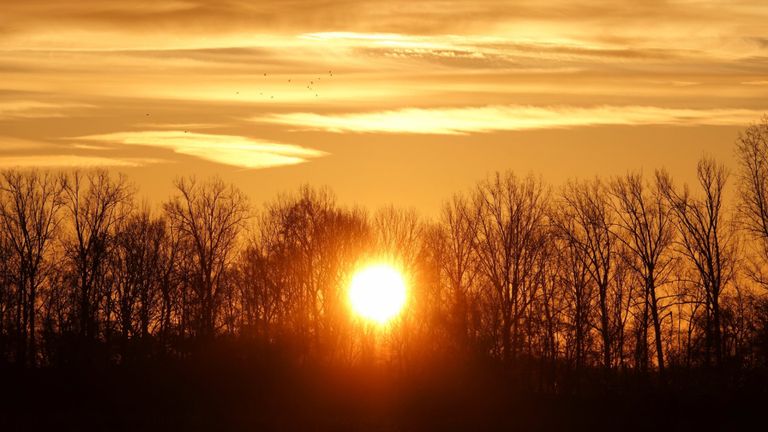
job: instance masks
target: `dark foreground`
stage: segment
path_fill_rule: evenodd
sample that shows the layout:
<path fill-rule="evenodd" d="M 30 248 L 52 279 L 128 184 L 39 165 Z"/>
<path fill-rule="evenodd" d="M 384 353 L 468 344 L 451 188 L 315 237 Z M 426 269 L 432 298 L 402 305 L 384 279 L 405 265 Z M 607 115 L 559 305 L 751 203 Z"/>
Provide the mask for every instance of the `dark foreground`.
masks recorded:
<path fill-rule="evenodd" d="M 766 384 L 763 374 L 748 374 L 721 382 L 702 372 L 663 387 L 632 378 L 613 377 L 609 385 L 596 378 L 586 379 L 577 390 L 555 392 L 520 388 L 515 379 L 492 366 L 476 364 L 448 367 L 432 367 L 406 371 L 380 366 L 327 368 L 285 365 L 278 360 L 229 360 L 204 359 L 96 369 L 87 367 L 32 370 L 1 370 L 0 430 L 87 431 L 91 430 L 192 431 L 354 431 L 591 430 L 760 430 L 766 423 Z"/>

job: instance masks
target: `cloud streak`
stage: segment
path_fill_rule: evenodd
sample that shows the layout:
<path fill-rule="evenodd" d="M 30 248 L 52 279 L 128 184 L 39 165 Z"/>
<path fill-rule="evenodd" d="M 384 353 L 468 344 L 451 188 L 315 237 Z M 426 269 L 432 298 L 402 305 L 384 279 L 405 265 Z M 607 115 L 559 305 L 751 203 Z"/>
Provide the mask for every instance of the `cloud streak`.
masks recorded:
<path fill-rule="evenodd" d="M 759 118 L 762 111 L 747 109 L 700 109 L 666 108 L 650 106 L 613 106 L 607 105 L 594 107 L 498 105 L 478 107 L 443 108 L 410 108 L 386 111 L 336 114 L 322 114 L 302 112 L 279 114 L 257 117 L 251 120 L 289 125 L 299 129 L 319 130 L 338 133 L 349 132 L 369 133 L 434 134 L 452 135 L 506 131 L 566 128 L 604 125 L 676 125 L 680 126 L 707 125 L 745 125 Z"/>
<path fill-rule="evenodd" d="M 178 154 L 185 155 L 220 164 L 249 169 L 256 169 L 299 164 L 327 155 L 325 152 L 296 145 L 277 143 L 240 136 L 197 133 L 181 131 L 139 131 L 137 132 L 122 132 L 78 137 L 73 140 L 91 141 L 134 146 L 143 146 L 168 149 Z"/>
<path fill-rule="evenodd" d="M 90 108 L 91 105 L 70 103 L 53 103 L 30 100 L 18 100 L 14 101 L 0 101 L 0 120 L 6 119 L 23 118 L 35 119 L 38 118 L 57 118 L 66 117 L 68 111 L 81 108 Z"/>
<path fill-rule="evenodd" d="M 159 160 L 143 158 L 114 158 L 73 155 L 28 155 L 24 156 L 0 156 L 0 167 L 5 168 L 63 168 L 96 167 L 132 168 L 163 162 Z"/>

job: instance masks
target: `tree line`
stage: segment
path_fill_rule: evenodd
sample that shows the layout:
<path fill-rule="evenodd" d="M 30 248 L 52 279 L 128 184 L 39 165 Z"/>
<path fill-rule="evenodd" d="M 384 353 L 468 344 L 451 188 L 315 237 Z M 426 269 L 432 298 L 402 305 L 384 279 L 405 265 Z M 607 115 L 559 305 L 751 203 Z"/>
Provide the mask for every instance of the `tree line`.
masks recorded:
<path fill-rule="evenodd" d="M 695 185 L 679 185 L 666 170 L 573 181 L 554 188 L 538 177 L 497 172 L 446 201 L 438 218 L 427 220 L 413 211 L 390 206 L 374 211 L 339 205 L 330 189 L 305 186 L 256 208 L 237 187 L 216 179 L 180 178 L 175 183 L 174 195 L 157 209 L 137 202 L 135 188 L 125 177 L 102 170 L 61 172 L 11 169 L 0 173 L 0 366 L 64 366 L 80 362 L 111 364 L 167 357 L 184 358 L 209 341 L 234 341 L 241 346 L 276 347 L 295 360 L 350 363 L 368 359 L 373 345 L 387 361 L 407 365 L 475 355 L 510 365 L 535 365 L 544 377 L 563 371 L 596 370 L 664 374 L 671 369 L 712 368 L 760 369 L 768 361 L 768 124 L 768 117 L 741 133 L 736 142 L 738 166 L 734 173 L 708 156 L 697 162 Z M 345 289 L 354 270 L 371 261 L 393 262 L 407 275 L 410 291 L 407 309 L 384 333 L 360 322 L 349 311 Z"/>

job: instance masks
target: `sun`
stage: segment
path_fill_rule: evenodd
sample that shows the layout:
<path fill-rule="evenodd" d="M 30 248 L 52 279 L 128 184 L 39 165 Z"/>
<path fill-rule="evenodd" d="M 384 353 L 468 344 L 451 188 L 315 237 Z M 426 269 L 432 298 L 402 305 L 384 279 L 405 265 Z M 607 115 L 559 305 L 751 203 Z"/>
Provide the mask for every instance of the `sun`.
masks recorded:
<path fill-rule="evenodd" d="M 407 296 L 407 289 L 403 274 L 392 266 L 385 264 L 375 264 L 363 268 L 354 275 L 351 281 L 349 291 L 349 300 L 353 311 L 360 316 L 381 325 L 385 324 L 398 315 L 405 305 Z"/>

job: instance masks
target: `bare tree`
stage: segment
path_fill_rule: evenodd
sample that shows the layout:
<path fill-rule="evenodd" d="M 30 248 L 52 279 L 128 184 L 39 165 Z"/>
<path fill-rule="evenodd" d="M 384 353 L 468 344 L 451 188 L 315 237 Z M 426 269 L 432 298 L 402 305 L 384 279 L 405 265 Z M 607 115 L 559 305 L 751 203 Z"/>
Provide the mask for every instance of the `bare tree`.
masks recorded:
<path fill-rule="evenodd" d="M 679 245 L 682 253 L 696 270 L 698 278 L 698 287 L 701 291 L 705 308 L 705 333 L 706 351 L 705 362 L 710 363 L 713 352 L 716 364 L 721 365 L 723 358 L 723 346 L 720 299 L 724 289 L 732 278 L 734 269 L 732 232 L 726 224 L 723 207 L 723 193 L 728 177 L 728 169 L 709 158 L 702 158 L 697 165 L 697 178 L 704 196 L 693 197 L 686 186 L 680 191 L 674 187 L 671 177 L 665 172 L 658 172 L 657 176 L 661 190 L 675 214 L 675 219 L 680 235 Z"/>
<path fill-rule="evenodd" d="M 500 347 L 503 359 L 511 359 L 516 356 L 523 342 L 522 321 L 528 307 L 532 303 L 539 280 L 537 273 L 543 269 L 538 265 L 544 249 L 548 192 L 541 182 L 531 177 L 519 180 L 512 172 L 499 173 L 480 183 L 473 195 L 473 202 L 476 233 L 474 247 L 485 280 L 492 290 L 493 312 L 498 318 Z"/>
<path fill-rule="evenodd" d="M 158 331 L 159 340 L 163 347 L 168 347 L 169 341 L 175 330 L 181 330 L 180 320 L 181 314 L 179 310 L 181 296 L 179 294 L 181 284 L 180 280 L 183 279 L 178 261 L 181 254 L 179 233 L 171 228 L 166 217 L 162 217 L 163 230 L 165 234 L 165 240 L 160 243 L 158 268 L 159 300 L 160 305 Z"/>
<path fill-rule="evenodd" d="M 567 356 L 569 331 L 567 318 L 570 289 L 574 285 L 566 284 L 562 275 L 570 270 L 567 266 L 565 252 L 560 249 L 562 245 L 558 238 L 557 233 L 550 224 L 547 230 L 547 240 L 545 244 L 545 252 L 540 260 L 544 270 L 539 273 L 541 278 L 539 293 L 535 298 L 528 318 L 530 337 L 533 346 L 529 349 L 531 354 L 542 361 L 539 387 L 543 389 L 552 389 L 558 386 L 557 369 L 561 359 Z"/>
<path fill-rule="evenodd" d="M 446 318 L 452 322 L 449 323 L 451 334 L 458 337 L 458 342 L 465 345 L 477 336 L 473 335 L 478 329 L 478 324 L 473 322 L 473 312 L 477 307 L 477 281 L 480 270 L 477 255 L 474 250 L 474 239 L 477 219 L 473 217 L 472 209 L 464 196 L 456 195 L 443 206 L 440 222 L 433 234 L 429 249 L 432 253 L 439 273 L 439 279 L 434 290 L 441 290 L 444 286 L 447 292 L 440 302 L 447 305 Z"/>
<path fill-rule="evenodd" d="M 768 288 L 768 277 L 765 273 L 765 266 L 768 262 L 768 116 L 764 116 L 760 123 L 749 126 L 744 132 L 740 133 L 736 141 L 736 153 L 739 164 L 738 181 L 740 196 L 740 202 L 738 208 L 744 228 L 749 235 L 757 241 L 757 251 L 747 251 L 759 253 L 759 257 L 748 268 L 749 274 L 756 283 Z"/>
<path fill-rule="evenodd" d="M 602 341 L 602 355 L 603 365 L 607 370 L 612 367 L 613 324 L 611 320 L 609 292 L 614 270 L 615 238 L 611 230 L 614 216 L 608 201 L 608 194 L 604 184 L 597 179 L 591 182 L 571 182 L 566 185 L 562 194 L 561 214 L 555 220 L 561 234 L 568 238 L 568 243 L 574 246 L 574 251 L 597 288 L 599 331 Z"/>
<path fill-rule="evenodd" d="M 240 290 L 243 313 L 243 333 L 247 336 L 253 336 L 269 343 L 274 342 L 278 335 L 275 328 L 279 324 L 284 300 L 284 282 L 281 272 L 285 266 L 281 265 L 279 252 L 272 248 L 272 243 L 270 238 L 260 233 L 251 239 L 238 258 L 237 265 L 237 285 Z"/>
<path fill-rule="evenodd" d="M 8 361 L 9 335 L 11 325 L 14 321 L 13 316 L 13 298 L 15 297 L 12 292 L 12 270 L 13 266 L 11 261 L 12 253 L 11 247 L 8 236 L 4 229 L 0 233 L 0 365 L 4 364 Z"/>
<path fill-rule="evenodd" d="M 580 242 L 572 233 L 576 232 L 576 221 L 559 212 L 551 217 L 554 228 L 554 241 L 559 253 L 551 256 L 559 270 L 556 274 L 555 283 L 561 287 L 563 300 L 562 312 L 564 316 L 560 317 L 567 327 L 566 336 L 566 355 L 577 371 L 581 371 L 587 364 L 588 352 L 590 344 L 592 323 L 591 318 L 594 295 L 594 285 L 590 283 L 587 261 L 583 259 Z"/>
<path fill-rule="evenodd" d="M 12 170 L 3 172 L 0 184 L 0 221 L 14 256 L 11 261 L 16 265 L 12 272 L 18 295 L 17 329 L 19 333 L 18 361 L 22 364 L 30 363 L 35 366 L 37 350 L 36 339 L 37 329 L 36 320 L 38 313 L 38 290 L 46 277 L 49 269 L 48 255 L 59 226 L 59 210 L 63 204 L 61 184 L 49 173 L 43 173 L 36 171 L 20 171 Z"/>
<path fill-rule="evenodd" d="M 128 214 L 134 191 L 123 176 L 113 177 L 105 170 L 95 170 L 86 172 L 76 171 L 61 178 L 68 217 L 67 221 L 70 234 L 65 244 L 65 250 L 72 266 L 74 282 L 76 288 L 75 297 L 76 311 L 79 333 L 86 338 L 96 338 L 98 329 L 98 308 L 101 301 L 109 296 L 100 291 L 104 288 L 105 267 L 108 261 L 110 242 L 116 226 Z"/>
<path fill-rule="evenodd" d="M 152 326 L 160 320 L 160 286 L 164 272 L 163 250 L 167 239 L 165 220 L 161 218 L 152 218 L 147 208 L 125 219 L 116 230 L 110 257 L 110 282 L 113 286 L 117 304 L 116 311 L 117 319 L 125 356 L 129 339 L 137 336 L 145 341 L 150 335 Z"/>
<path fill-rule="evenodd" d="M 415 265 L 421 252 L 424 227 L 415 210 L 402 210 L 391 205 L 380 209 L 374 214 L 372 224 L 377 236 L 377 243 L 376 247 L 377 253 L 384 255 L 386 259 L 396 260 L 402 266 L 404 271 L 409 272 L 415 271 Z"/>
<path fill-rule="evenodd" d="M 233 186 L 228 186 L 218 177 L 205 182 L 199 182 L 193 177 L 188 179 L 181 178 L 175 182 L 177 193 L 164 207 L 172 228 L 177 231 L 183 245 L 188 248 L 192 277 L 191 283 L 195 302 L 198 307 L 195 318 L 198 335 L 204 337 L 212 337 L 216 330 L 217 308 L 220 294 L 224 291 L 225 274 L 234 255 L 238 237 L 249 214 L 249 208 L 245 197 L 242 192 Z"/>
<path fill-rule="evenodd" d="M 397 328 L 387 335 L 391 354 L 402 363 L 408 362 L 407 358 L 419 357 L 433 346 L 428 342 L 436 339 L 438 329 L 420 318 L 435 314 L 439 303 L 439 290 L 430 289 L 427 279 L 429 275 L 424 270 L 423 262 L 425 257 L 426 237 L 426 227 L 414 209 L 400 209 L 390 205 L 378 210 L 373 216 L 372 229 L 377 241 L 370 250 L 379 259 L 384 259 L 398 266 L 408 278 L 410 290 L 408 305 L 393 324 Z"/>
<path fill-rule="evenodd" d="M 657 183 L 654 189 L 650 190 L 640 174 L 628 174 L 624 177 L 615 179 L 611 184 L 611 192 L 616 202 L 617 223 L 620 230 L 617 237 L 625 246 L 629 253 L 627 263 L 642 281 L 644 286 L 643 322 L 644 328 L 649 309 L 655 336 L 655 348 L 658 368 L 662 375 L 665 367 L 663 350 L 661 322 L 661 306 L 659 302 L 658 288 L 667 282 L 674 258 L 671 253 L 674 230 L 671 211 Z M 645 336 L 642 342 L 647 343 Z"/>
<path fill-rule="evenodd" d="M 612 349 L 615 366 L 625 370 L 629 367 L 627 362 L 629 349 L 628 344 L 627 332 L 629 319 L 636 316 L 637 305 L 646 303 L 644 299 L 644 289 L 637 289 L 643 285 L 630 265 L 631 259 L 627 256 L 632 254 L 623 243 L 617 243 L 616 248 L 613 272 L 609 286 L 609 294 L 608 298 L 611 328 Z M 643 323 L 643 335 L 647 340 L 647 318 Z M 644 351 L 647 351 L 647 343 L 643 343 Z M 645 309 L 643 314 L 647 316 Z M 646 358 L 643 363 L 647 363 Z"/>

